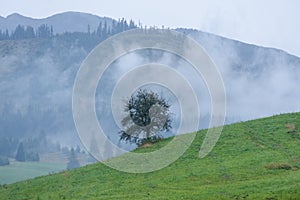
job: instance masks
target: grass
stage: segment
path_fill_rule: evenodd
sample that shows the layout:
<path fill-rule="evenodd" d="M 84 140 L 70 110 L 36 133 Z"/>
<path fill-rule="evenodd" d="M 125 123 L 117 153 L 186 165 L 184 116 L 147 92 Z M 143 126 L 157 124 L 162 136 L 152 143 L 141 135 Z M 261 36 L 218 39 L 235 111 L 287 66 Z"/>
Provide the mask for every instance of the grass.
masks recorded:
<path fill-rule="evenodd" d="M 225 126 L 221 136 L 213 151 L 203 159 L 199 159 L 198 150 L 204 138 L 206 131 L 199 131 L 192 145 L 178 160 L 161 170 L 142 174 L 134 174 L 121 172 L 110 168 L 100 163 L 87 166 L 77 169 L 21 182 L 10 185 L 0 185 L 0 199 L 300 199 L 300 135 L 297 127 L 300 127 L 300 113 L 286 114 Z M 167 139 L 147 148 L 136 149 L 136 152 L 143 152 L 157 150 L 172 140 Z M 113 159 L 122 159 L 122 157 Z"/>
<path fill-rule="evenodd" d="M 0 184 L 6 184 L 13 183 L 19 181 L 24 180 L 35 177 L 49 174 L 49 172 L 57 172 L 66 169 L 66 165 L 64 164 L 49 163 L 39 162 L 14 162 L 9 165 L 5 166 L 0 166 Z"/>

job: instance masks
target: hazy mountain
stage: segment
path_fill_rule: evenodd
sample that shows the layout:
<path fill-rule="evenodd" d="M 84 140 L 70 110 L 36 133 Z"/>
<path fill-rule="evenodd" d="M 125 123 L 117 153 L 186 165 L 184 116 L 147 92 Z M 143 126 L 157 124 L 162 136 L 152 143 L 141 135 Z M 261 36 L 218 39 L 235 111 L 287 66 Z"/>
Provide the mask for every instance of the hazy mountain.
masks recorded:
<path fill-rule="evenodd" d="M 225 86 L 227 98 L 227 116 L 242 120 L 252 119 L 264 116 L 268 116 L 281 113 L 300 111 L 300 106 L 299 102 L 300 94 L 299 96 L 300 89 L 298 86 L 300 83 L 300 58 L 289 54 L 282 50 L 271 48 L 266 48 L 237 41 L 198 31 L 189 31 L 188 34 L 202 45 L 220 70 Z"/>
<path fill-rule="evenodd" d="M 10 40 L 0 41 L 0 132 L 0 137 L 7 136 L 14 136 L 19 137 L 37 134 L 43 131 L 50 137 L 54 137 L 64 144 L 73 143 L 78 140 L 72 116 L 72 90 L 75 77 L 81 63 L 89 53 L 101 40 L 97 37 L 81 33 L 66 34 L 46 39 L 21 40 L 16 41 Z M 287 112 L 300 111 L 299 101 L 300 97 L 300 58 L 279 50 L 251 45 L 195 30 L 177 29 L 193 38 L 202 45 L 218 67 L 224 81 L 227 97 L 227 112 L 228 122 L 232 122 Z M 43 19 L 33 19 L 14 14 L 4 18 L 0 18 L 0 29 L 8 28 L 12 30 L 19 24 L 36 27 L 45 23 L 53 26 L 55 31 L 60 33 L 66 31 L 71 32 L 78 31 L 87 32 L 88 23 L 93 30 L 101 20 L 113 20 L 108 18 L 102 18 L 88 14 L 68 12 L 56 15 Z M 169 54 L 160 52 L 160 56 L 145 59 L 144 53 L 133 53 L 115 63 L 117 70 L 130 65 L 135 66 L 145 63 L 151 60 L 159 63 L 176 66 L 180 69 L 185 69 L 185 64 L 177 61 Z M 121 72 L 111 71 L 114 76 L 107 76 L 106 86 L 107 96 L 111 90 L 115 78 Z M 111 129 L 111 138 L 116 141 L 118 136 L 117 130 Z M 108 104 L 100 104 L 101 109 L 107 108 Z M 208 99 L 203 97 L 203 103 L 209 104 Z M 210 114 L 204 110 L 203 116 Z M 193 79 L 193 73 L 188 78 Z"/>
<path fill-rule="evenodd" d="M 57 14 L 46 18 L 40 19 L 35 19 L 23 16 L 19 14 L 15 13 L 10 15 L 5 18 L 0 16 L 0 29 L 3 30 L 9 29 L 9 33 L 15 29 L 17 25 L 31 26 L 35 29 L 42 24 L 46 24 L 53 27 L 54 33 L 62 33 L 67 31 L 70 32 L 87 32 L 89 25 L 91 30 L 96 30 L 100 22 L 104 23 L 105 20 L 110 27 L 112 22 L 111 18 L 104 17 L 100 17 L 95 15 L 85 13 L 75 12 L 64 12 L 66 13 Z"/>

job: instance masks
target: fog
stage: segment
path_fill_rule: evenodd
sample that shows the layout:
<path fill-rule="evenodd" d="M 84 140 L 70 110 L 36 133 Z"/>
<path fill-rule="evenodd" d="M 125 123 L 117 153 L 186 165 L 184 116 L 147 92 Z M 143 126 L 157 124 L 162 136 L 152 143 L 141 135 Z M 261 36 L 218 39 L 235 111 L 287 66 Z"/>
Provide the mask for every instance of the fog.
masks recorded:
<path fill-rule="evenodd" d="M 30 52 L 29 46 L 25 46 L 20 42 L 16 42 L 10 47 L 11 51 L 7 54 L 3 53 L 0 59 L 1 65 L 0 70 L 0 87 L 1 97 L 0 101 L 1 109 L 1 115 L 0 136 L 25 138 L 30 136 L 35 137 L 42 131 L 46 133 L 48 137 L 59 141 L 65 145 L 74 144 L 74 141 L 79 142 L 76 136 L 76 131 L 73 123 L 71 105 L 72 88 L 76 73 L 83 59 L 89 52 L 80 47 L 75 47 L 69 48 L 60 44 L 51 49 L 51 44 L 47 44 L 46 48 L 41 44 L 32 44 L 40 53 Z"/>
<path fill-rule="evenodd" d="M 300 87 L 299 89 L 300 80 L 299 76 L 300 72 L 300 62 L 298 57 L 292 56 L 280 50 L 272 49 L 267 49 L 252 45 L 248 45 L 238 42 L 231 41 L 211 35 L 205 34 L 200 36 L 195 33 L 190 35 L 201 44 L 202 44 L 217 66 L 221 73 L 225 84 L 227 99 L 227 118 L 231 121 L 248 120 L 282 113 L 293 112 L 298 112 L 300 109 L 299 97 L 300 99 Z"/>
<path fill-rule="evenodd" d="M 72 90 L 75 77 L 81 63 L 90 51 L 91 47 L 84 47 L 75 43 L 67 44 L 60 41 L 47 43 L 29 44 L 28 45 L 16 42 L 7 54 L 3 49 L 6 44 L 1 41 L 0 72 L 0 90 L 1 94 L 0 105 L 1 112 L 0 136 L 25 137 L 38 134 L 42 131 L 46 132 L 48 137 L 58 141 L 64 145 L 75 145 L 80 143 L 72 117 Z M 246 44 L 202 32 L 184 30 L 187 34 L 201 44 L 216 65 L 220 72 L 224 83 L 227 100 L 227 108 L 226 123 L 231 123 L 283 113 L 300 111 L 300 77 L 300 58 L 288 54 L 280 50 L 265 48 Z M 208 128 L 208 121 L 211 110 L 210 96 L 205 84 L 200 75 L 195 73 L 192 66 L 182 59 L 167 52 L 144 52 L 131 53 L 122 57 L 110 66 L 100 81 L 96 97 L 96 109 L 99 120 L 105 125 L 114 143 L 127 148 L 125 144 L 118 144 L 118 129 L 110 113 L 105 111 L 110 110 L 110 99 L 112 88 L 123 74 L 133 69 L 137 66 L 153 62 L 169 66 L 185 77 L 196 91 L 199 102 L 201 117 L 200 128 Z M 173 105 L 170 112 L 175 113 L 173 127 L 178 127 L 180 117 L 179 110 L 179 105 L 174 95 L 166 88 L 156 86 L 149 87 L 164 95 Z"/>

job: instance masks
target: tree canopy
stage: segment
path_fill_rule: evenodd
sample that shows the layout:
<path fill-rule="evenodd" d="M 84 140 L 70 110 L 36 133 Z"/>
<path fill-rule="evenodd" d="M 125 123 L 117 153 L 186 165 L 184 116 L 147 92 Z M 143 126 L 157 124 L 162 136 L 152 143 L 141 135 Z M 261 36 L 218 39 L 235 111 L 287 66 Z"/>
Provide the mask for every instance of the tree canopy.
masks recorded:
<path fill-rule="evenodd" d="M 123 128 L 120 132 L 120 139 L 128 142 L 135 143 L 138 145 L 142 145 L 149 142 L 152 143 L 163 137 L 162 134 L 163 132 L 168 131 L 172 128 L 171 123 L 171 115 L 169 111 L 170 105 L 165 99 L 161 97 L 156 93 L 150 90 L 139 90 L 134 94 L 133 94 L 129 100 L 125 105 L 125 112 L 129 114 L 121 121 Z"/>

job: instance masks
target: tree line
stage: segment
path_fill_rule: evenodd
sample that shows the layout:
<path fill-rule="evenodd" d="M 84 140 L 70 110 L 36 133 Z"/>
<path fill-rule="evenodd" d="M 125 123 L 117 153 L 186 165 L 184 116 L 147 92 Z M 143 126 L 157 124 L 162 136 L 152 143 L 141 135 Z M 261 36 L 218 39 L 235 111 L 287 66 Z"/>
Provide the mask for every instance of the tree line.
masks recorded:
<path fill-rule="evenodd" d="M 29 26 L 18 25 L 15 29 L 14 31 L 10 32 L 6 29 L 7 30 L 1 30 L 0 28 L 0 40 L 21 40 L 25 39 L 44 38 L 52 38 L 56 36 L 67 34 L 70 34 L 67 32 L 60 34 L 54 34 L 54 29 L 52 25 L 42 24 L 35 30 L 33 27 Z M 127 30 L 138 28 L 138 27 L 133 20 L 128 21 L 123 18 L 117 21 L 115 20 L 114 19 L 110 25 L 106 20 L 103 23 L 101 20 L 96 30 L 91 30 L 91 28 L 89 24 L 87 27 L 87 31 L 84 33 L 89 35 L 96 36 L 102 39 L 105 39 L 110 36 Z"/>
<path fill-rule="evenodd" d="M 68 169 L 71 168 L 77 168 L 78 166 L 77 154 L 85 153 L 77 144 L 77 148 L 71 147 L 72 148 L 67 147 L 63 147 L 57 142 L 52 142 L 51 140 L 47 139 L 46 134 L 42 132 L 36 137 L 28 137 L 30 138 L 20 140 L 16 138 L 8 137 L 0 137 L 0 166 L 9 165 L 9 158 L 14 159 L 17 161 L 21 162 L 40 161 L 40 154 L 47 153 L 55 153 L 60 152 L 68 156 L 69 161 L 68 165 Z"/>
<path fill-rule="evenodd" d="M 33 27 L 29 26 L 18 25 L 15 29 L 15 30 L 10 33 L 9 32 L 7 29 L 4 31 L 0 30 L 0 40 L 21 40 L 25 39 L 42 38 L 50 38 L 54 36 L 53 27 L 46 24 L 41 24 L 35 31 Z"/>

